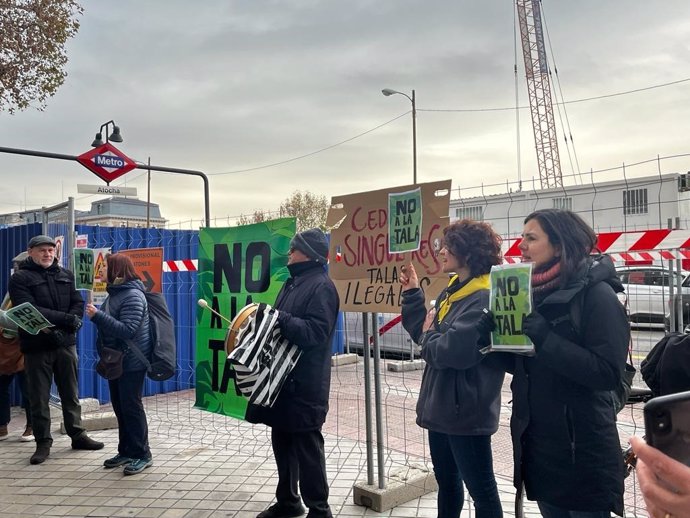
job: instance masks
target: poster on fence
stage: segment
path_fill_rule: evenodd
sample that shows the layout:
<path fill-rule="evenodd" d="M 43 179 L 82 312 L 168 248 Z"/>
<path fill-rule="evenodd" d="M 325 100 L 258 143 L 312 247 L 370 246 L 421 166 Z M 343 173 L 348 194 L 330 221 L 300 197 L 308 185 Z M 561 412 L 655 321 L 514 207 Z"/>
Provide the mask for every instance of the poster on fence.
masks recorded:
<path fill-rule="evenodd" d="M 516 264 L 505 264 L 492 266 L 490 274 L 490 308 L 494 315 L 496 327 L 492 334 L 491 350 L 506 351 L 529 354 L 535 352 L 532 342 L 522 331 L 522 319 L 532 311 L 531 286 L 532 263 L 518 263 Z"/>
<path fill-rule="evenodd" d="M 158 293 L 162 293 L 162 281 L 164 249 L 161 247 L 147 248 L 121 250 L 118 252 L 131 258 L 136 273 L 143 283 L 147 292 Z"/>
<path fill-rule="evenodd" d="M 93 249 L 94 273 L 92 296 L 92 304 L 99 306 L 104 302 L 107 297 L 107 277 L 106 258 L 112 249 L 109 248 L 98 248 Z"/>
<path fill-rule="evenodd" d="M 403 287 L 399 282 L 400 268 L 410 263 L 414 265 L 429 303 L 447 286 L 448 276 L 443 273 L 438 256 L 443 237 L 443 230 L 449 223 L 450 180 L 441 181 L 333 197 L 327 219 L 327 227 L 332 228 L 329 250 L 329 273 L 338 290 L 342 311 L 400 313 Z"/>
<path fill-rule="evenodd" d="M 202 228 L 199 233 L 198 278 L 197 300 L 204 301 L 208 308 L 197 306 L 196 329 L 196 393 L 195 406 L 201 409 L 237 418 L 244 419 L 247 401 L 236 389 L 234 381 L 234 370 L 226 360 L 225 341 L 229 323 L 245 305 L 256 302 L 274 305 L 278 292 L 289 277 L 287 258 L 291 240 L 297 230 L 295 218 L 283 218 L 250 225 L 225 228 Z"/>
<path fill-rule="evenodd" d="M 73 250 L 74 258 L 74 266 L 75 288 L 78 290 L 86 290 L 90 291 L 93 289 L 94 279 L 94 252 L 92 249 L 84 248 L 76 248 Z"/>

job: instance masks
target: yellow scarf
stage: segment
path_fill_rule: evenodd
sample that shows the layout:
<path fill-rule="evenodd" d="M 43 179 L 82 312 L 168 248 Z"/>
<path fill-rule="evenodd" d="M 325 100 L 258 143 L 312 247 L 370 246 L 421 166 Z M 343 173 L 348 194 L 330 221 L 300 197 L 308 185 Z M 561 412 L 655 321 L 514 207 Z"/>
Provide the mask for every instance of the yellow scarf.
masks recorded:
<path fill-rule="evenodd" d="M 490 285 L 489 274 L 484 274 L 472 279 L 464 286 L 452 294 L 447 292 L 444 300 L 438 305 L 437 315 L 438 323 L 442 322 L 445 317 L 448 313 L 453 303 L 464 298 L 477 291 L 484 289 L 489 289 Z M 458 282 L 458 276 L 454 275 L 450 280 L 448 286 L 449 287 Z"/>

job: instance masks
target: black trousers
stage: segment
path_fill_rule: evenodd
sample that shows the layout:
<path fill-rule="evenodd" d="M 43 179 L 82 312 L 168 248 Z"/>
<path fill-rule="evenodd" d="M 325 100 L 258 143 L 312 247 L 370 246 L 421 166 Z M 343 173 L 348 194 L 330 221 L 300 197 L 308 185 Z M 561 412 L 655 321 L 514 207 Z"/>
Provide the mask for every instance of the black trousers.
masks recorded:
<path fill-rule="evenodd" d="M 108 381 L 111 397 L 111 401 L 118 423 L 119 440 L 118 445 L 118 454 L 135 459 L 151 459 L 151 452 L 149 447 L 147 419 L 142 401 L 142 395 L 146 371 L 140 370 L 131 372 L 124 372 L 120 378 Z"/>
<path fill-rule="evenodd" d="M 52 444 L 50 409 L 49 405 L 51 385 L 54 379 L 60 397 L 64 422 L 67 433 L 73 440 L 85 431 L 81 423 L 81 409 L 78 396 L 78 362 L 76 350 L 76 345 L 59 347 L 53 350 L 28 353 L 24 354 L 25 368 L 34 435 L 37 443 Z"/>
<path fill-rule="evenodd" d="M 329 489 L 326 474 L 324 440 L 320 430 L 292 433 L 272 428 L 271 436 L 274 455 L 277 464 L 279 480 L 276 492 L 277 503 L 288 504 L 297 504 L 300 500 L 298 486 L 305 504 L 309 509 L 309 517 L 332 517 L 328 502 Z"/>

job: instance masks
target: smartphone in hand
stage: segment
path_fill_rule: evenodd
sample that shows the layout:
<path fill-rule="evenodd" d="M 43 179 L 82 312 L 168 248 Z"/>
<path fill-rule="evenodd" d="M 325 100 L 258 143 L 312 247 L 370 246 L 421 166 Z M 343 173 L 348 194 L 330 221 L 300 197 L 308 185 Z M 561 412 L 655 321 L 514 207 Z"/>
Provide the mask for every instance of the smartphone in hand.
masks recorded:
<path fill-rule="evenodd" d="M 690 391 L 656 397 L 648 401 L 644 407 L 645 435 L 647 443 L 673 458 L 686 465 L 690 466 Z"/>

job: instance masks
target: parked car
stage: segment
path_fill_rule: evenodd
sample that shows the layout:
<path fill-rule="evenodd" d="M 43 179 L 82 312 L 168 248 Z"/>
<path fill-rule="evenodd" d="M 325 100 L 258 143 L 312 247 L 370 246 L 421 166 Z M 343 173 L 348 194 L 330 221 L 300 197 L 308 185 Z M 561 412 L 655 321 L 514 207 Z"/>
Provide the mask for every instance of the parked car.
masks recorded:
<path fill-rule="evenodd" d="M 670 310 L 674 311 L 674 319 L 678 319 L 678 306 L 682 307 L 682 317 L 681 325 L 676 326 L 677 330 L 684 329 L 690 332 L 690 275 L 686 275 L 682 284 L 682 293 L 679 295 L 676 291 L 673 296 L 669 298 L 668 310 L 665 316 L 665 330 L 670 331 Z"/>
<path fill-rule="evenodd" d="M 413 359 L 419 357 L 419 348 L 404 329 L 399 319 L 400 315 L 389 313 L 378 313 L 378 328 L 390 327 L 379 336 L 379 345 L 382 358 L 391 359 Z M 363 318 L 362 313 L 345 312 L 345 351 L 363 354 L 364 348 L 364 342 L 362 322 Z M 371 323 L 369 323 L 369 332 L 371 335 Z"/>
<path fill-rule="evenodd" d="M 625 300 L 631 323 L 643 326 L 662 327 L 669 313 L 670 289 L 670 282 L 673 278 L 673 287 L 676 292 L 679 279 L 683 286 L 682 291 L 690 297 L 689 272 L 685 271 L 671 273 L 667 267 L 653 265 L 642 265 L 638 266 L 616 266 L 617 273 L 625 289 Z"/>

